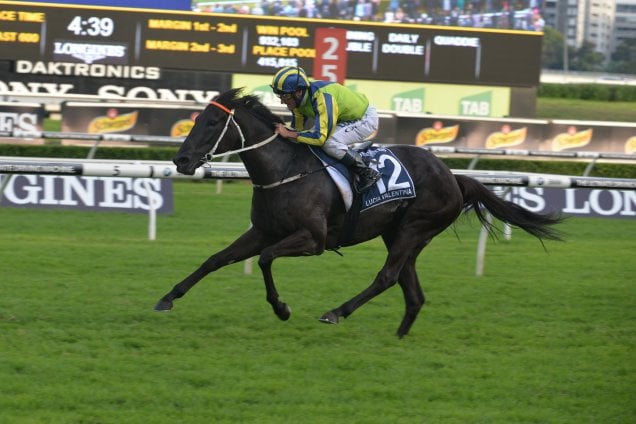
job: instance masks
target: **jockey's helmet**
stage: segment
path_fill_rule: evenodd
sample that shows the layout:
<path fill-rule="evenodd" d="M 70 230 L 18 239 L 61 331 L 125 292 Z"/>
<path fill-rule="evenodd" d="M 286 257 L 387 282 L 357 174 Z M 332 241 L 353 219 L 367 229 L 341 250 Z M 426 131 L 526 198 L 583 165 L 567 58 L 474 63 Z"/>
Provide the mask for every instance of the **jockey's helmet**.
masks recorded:
<path fill-rule="evenodd" d="M 272 82 L 271 87 L 275 94 L 279 95 L 282 94 L 289 94 L 301 89 L 305 89 L 309 87 L 309 80 L 304 70 L 300 67 L 288 66 L 279 70 L 274 76 Z"/>

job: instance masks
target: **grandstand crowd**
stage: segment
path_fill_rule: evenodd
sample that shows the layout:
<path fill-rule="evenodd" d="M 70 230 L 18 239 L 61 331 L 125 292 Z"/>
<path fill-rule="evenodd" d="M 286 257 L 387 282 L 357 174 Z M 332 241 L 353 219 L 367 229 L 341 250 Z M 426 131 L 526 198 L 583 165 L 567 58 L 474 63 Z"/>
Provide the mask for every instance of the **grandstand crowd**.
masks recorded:
<path fill-rule="evenodd" d="M 242 2 L 236 1 L 202 2 L 192 8 L 196 11 L 205 12 L 289 17 L 296 18 L 311 18 L 334 19 L 391 23 L 404 23 L 484 28 L 491 28 L 542 31 L 545 23 L 541 14 L 544 0 L 389 0 L 381 5 L 380 0 L 259 0 L 253 1 L 247 0 Z"/>

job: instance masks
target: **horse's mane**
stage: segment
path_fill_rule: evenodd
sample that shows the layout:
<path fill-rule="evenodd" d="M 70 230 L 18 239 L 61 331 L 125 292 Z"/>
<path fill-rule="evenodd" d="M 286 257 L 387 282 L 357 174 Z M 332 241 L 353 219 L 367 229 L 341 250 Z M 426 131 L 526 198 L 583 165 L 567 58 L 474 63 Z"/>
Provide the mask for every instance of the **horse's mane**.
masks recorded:
<path fill-rule="evenodd" d="M 281 117 L 273 113 L 268 107 L 261 103 L 260 99 L 254 95 L 242 95 L 244 87 L 239 88 L 233 88 L 219 95 L 215 100 L 231 109 L 240 108 L 245 108 L 261 121 L 269 126 L 273 131 L 275 123 L 284 123 Z"/>

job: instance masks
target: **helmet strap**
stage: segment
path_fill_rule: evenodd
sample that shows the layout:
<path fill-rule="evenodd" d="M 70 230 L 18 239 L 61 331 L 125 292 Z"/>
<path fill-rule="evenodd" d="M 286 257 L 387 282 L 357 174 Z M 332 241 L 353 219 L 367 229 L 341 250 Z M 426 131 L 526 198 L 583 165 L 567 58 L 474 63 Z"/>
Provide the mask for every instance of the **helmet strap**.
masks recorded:
<path fill-rule="evenodd" d="M 296 103 L 296 107 L 300 107 L 302 105 L 305 95 L 307 91 L 306 89 L 299 89 L 294 92 L 294 99 Z M 299 95 L 295 94 L 299 91 L 303 92 Z"/>

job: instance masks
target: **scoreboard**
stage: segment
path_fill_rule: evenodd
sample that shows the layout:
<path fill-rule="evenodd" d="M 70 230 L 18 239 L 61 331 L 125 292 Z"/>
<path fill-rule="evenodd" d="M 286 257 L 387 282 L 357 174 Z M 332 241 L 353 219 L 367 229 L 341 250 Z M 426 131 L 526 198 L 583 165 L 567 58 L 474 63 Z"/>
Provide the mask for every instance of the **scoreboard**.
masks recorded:
<path fill-rule="evenodd" d="M 0 60 L 28 60 L 44 66 L 74 66 L 89 69 L 144 67 L 255 74 L 270 74 L 282 66 L 300 66 L 311 72 L 316 53 L 316 33 L 326 28 L 346 30 L 346 76 L 351 79 L 533 87 L 539 84 L 542 41 L 542 33 L 420 25 L 367 23 L 336 20 L 302 19 L 140 9 L 59 5 L 41 3 L 0 1 Z"/>

